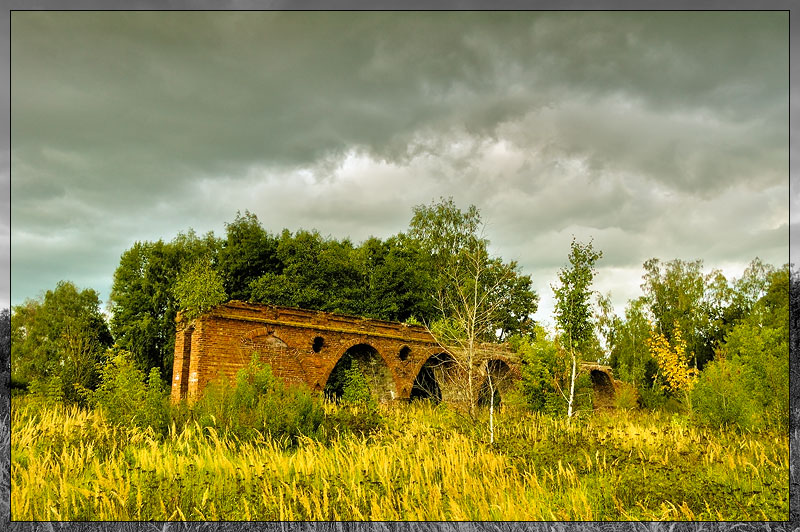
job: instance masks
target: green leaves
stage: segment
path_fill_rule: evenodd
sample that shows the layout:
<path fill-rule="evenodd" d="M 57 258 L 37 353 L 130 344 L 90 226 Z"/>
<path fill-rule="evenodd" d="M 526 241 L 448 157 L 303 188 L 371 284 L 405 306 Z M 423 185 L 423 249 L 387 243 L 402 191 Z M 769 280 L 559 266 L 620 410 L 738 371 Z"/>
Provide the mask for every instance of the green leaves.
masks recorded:
<path fill-rule="evenodd" d="M 191 231 L 178 235 L 170 242 L 138 242 L 122 254 L 119 265 L 114 274 L 114 280 L 110 296 L 112 316 L 111 329 L 118 345 L 132 352 L 137 365 L 142 371 L 147 372 L 153 367 L 159 368 L 163 375 L 171 374 L 174 349 L 174 337 L 175 317 L 180 305 L 175 293 L 175 287 L 181 272 L 186 272 L 198 263 L 215 264 L 220 248 L 219 241 L 210 233 L 201 238 Z M 197 304 L 189 298 L 186 303 Z"/>
<path fill-rule="evenodd" d="M 760 413 L 758 422 L 787 426 L 789 419 L 789 295 L 790 274 L 788 265 L 767 275 L 767 285 L 762 296 L 754 305 L 749 315 L 734 326 L 719 349 L 719 361 L 712 372 L 702 371 L 700 381 L 709 385 L 703 389 L 720 389 L 717 376 L 723 372 L 739 372 L 736 382 L 749 401 L 754 401 L 756 411 Z M 693 402 L 697 404 L 705 399 L 695 394 Z"/>
<path fill-rule="evenodd" d="M 254 214 L 246 210 L 244 215 L 238 213 L 234 222 L 226 225 L 226 239 L 220 242 L 222 246 L 219 256 L 219 266 L 225 289 L 232 299 L 245 300 L 250 299 L 250 284 L 267 271 L 274 270 L 277 263 L 276 251 L 277 243 L 277 238 L 266 232 Z"/>
<path fill-rule="evenodd" d="M 209 259 L 198 261 L 187 269 L 179 278 L 174 287 L 174 291 L 179 307 L 184 313 L 186 319 L 191 320 L 215 306 L 227 300 L 221 276 L 213 269 Z"/>
<path fill-rule="evenodd" d="M 101 368 L 101 381 L 96 391 L 84 390 L 92 406 L 100 408 L 111 423 L 128 426 L 136 426 L 142 428 L 151 427 L 158 433 L 162 434 L 166 432 L 169 418 L 167 384 L 163 381 L 157 368 L 152 368 L 148 376 L 137 368 L 130 352 L 123 350 L 109 351 L 108 361 Z"/>
<path fill-rule="evenodd" d="M 530 334 L 533 325 L 530 315 L 537 311 L 538 295 L 532 290 L 530 276 L 522 275 L 516 262 L 504 263 L 501 258 L 489 256 L 487 247 L 489 242 L 483 235 L 483 225 L 478 209 L 473 205 L 461 212 L 450 197 L 446 200 L 442 198 L 439 202 L 415 207 L 408 234 L 428 256 L 432 269 L 432 292 L 436 294 L 436 302 L 440 316 L 451 320 L 463 328 L 462 335 L 480 341 L 502 341 L 514 334 Z"/>
<path fill-rule="evenodd" d="M 568 258 L 570 266 L 560 270 L 558 276 L 560 285 L 552 287 L 556 299 L 555 310 L 556 321 L 564 336 L 566 345 L 568 349 L 578 348 L 588 342 L 593 331 L 592 316 L 590 301 L 591 292 L 590 287 L 596 272 L 594 267 L 596 263 L 602 256 L 602 251 L 594 251 L 591 240 L 588 244 L 581 244 L 573 238 L 571 246 L 571 251 Z"/>
<path fill-rule="evenodd" d="M 345 370 L 344 375 L 343 393 L 340 399 L 344 404 L 359 406 L 363 406 L 371 409 L 376 407 L 376 402 L 370 391 L 369 385 L 365 376 L 363 373 L 357 360 L 352 359 L 349 368 Z"/>
<path fill-rule="evenodd" d="M 596 342 L 593 332 L 595 327 L 591 321 L 592 312 L 590 306 L 590 287 L 596 272 L 594 265 L 602 256 L 602 252 L 593 250 L 592 242 L 583 245 L 573 238 L 569 257 L 570 267 L 560 269 L 559 276 L 560 285 L 552 287 L 556 299 L 555 316 L 558 326 L 562 333 L 563 342 L 572 359 L 567 413 L 567 417 L 572 417 L 576 393 L 576 384 L 578 380 L 576 348 L 586 353 L 590 351 Z"/>
<path fill-rule="evenodd" d="M 271 367 L 259 361 L 258 354 L 254 353 L 248 366 L 237 372 L 234 385 L 225 377 L 211 382 L 193 409 L 193 415 L 201 426 L 215 429 L 244 441 L 267 436 L 281 443 L 296 444 L 302 436 L 316 437 L 324 420 L 324 411 L 318 397 L 314 395 L 304 386 L 287 386 L 272 374 Z"/>
<path fill-rule="evenodd" d="M 26 301 L 23 305 L 14 307 L 11 319 L 11 331 L 12 339 L 11 354 L 12 372 L 16 378 L 28 381 L 40 380 L 49 382 L 57 376 L 61 381 L 64 399 L 69 402 L 83 402 L 75 389 L 75 385 L 90 388 L 96 386 L 97 376 L 94 366 L 101 359 L 106 347 L 112 344 L 112 339 L 99 308 L 100 302 L 97 293 L 92 289 L 78 290 L 72 282 L 60 281 L 54 290 L 47 290 L 43 299 Z"/>

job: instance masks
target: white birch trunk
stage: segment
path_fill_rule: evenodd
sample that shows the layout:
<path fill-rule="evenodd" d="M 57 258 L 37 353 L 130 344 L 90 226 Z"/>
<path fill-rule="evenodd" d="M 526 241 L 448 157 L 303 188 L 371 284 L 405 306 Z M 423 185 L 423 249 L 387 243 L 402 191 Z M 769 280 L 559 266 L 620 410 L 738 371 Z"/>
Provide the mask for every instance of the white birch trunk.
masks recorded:
<path fill-rule="evenodd" d="M 488 376 L 488 380 L 490 389 L 490 414 L 489 418 L 490 434 L 490 443 L 494 443 L 494 426 L 493 422 L 494 404 L 494 389 L 491 377 L 491 374 L 487 372 Z"/>
<path fill-rule="evenodd" d="M 573 407 L 574 395 L 576 376 L 576 371 L 577 367 L 576 362 L 576 358 L 574 352 L 575 351 L 571 351 L 572 361 L 572 368 L 570 388 L 570 393 L 568 403 L 568 418 L 571 418 L 573 413 Z"/>

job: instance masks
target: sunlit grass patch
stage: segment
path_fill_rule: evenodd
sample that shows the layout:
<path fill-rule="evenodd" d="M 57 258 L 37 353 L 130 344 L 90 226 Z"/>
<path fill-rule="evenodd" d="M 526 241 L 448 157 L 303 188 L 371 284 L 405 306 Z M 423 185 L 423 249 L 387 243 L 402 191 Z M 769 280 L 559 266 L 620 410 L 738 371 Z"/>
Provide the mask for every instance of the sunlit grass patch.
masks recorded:
<path fill-rule="evenodd" d="M 482 419 L 475 422 L 445 407 L 401 405 L 383 410 L 387 426 L 369 436 L 338 436 L 325 443 L 304 437 L 291 450 L 267 437 L 242 441 L 192 423 L 161 436 L 152 431 L 109 425 L 99 413 L 73 408 L 40 408 L 15 399 L 11 437 L 11 517 L 15 520 L 460 520 L 784 520 L 788 518 L 789 454 L 787 434 L 700 429 L 675 417 L 632 412 L 603 414 L 572 421 L 542 415 L 501 412 L 498 418 L 494 444 L 489 444 Z"/>

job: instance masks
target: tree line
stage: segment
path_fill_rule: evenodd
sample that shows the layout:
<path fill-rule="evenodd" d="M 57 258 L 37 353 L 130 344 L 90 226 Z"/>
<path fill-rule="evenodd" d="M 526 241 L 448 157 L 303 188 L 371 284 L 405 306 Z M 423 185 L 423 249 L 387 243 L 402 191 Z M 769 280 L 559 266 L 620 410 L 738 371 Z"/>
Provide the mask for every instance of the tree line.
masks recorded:
<path fill-rule="evenodd" d="M 356 246 L 348 239 L 325 238 L 317 231 L 285 229 L 276 235 L 266 230 L 254 214 L 246 211 L 225 226 L 225 237 L 217 237 L 211 232 L 200 237 L 191 229 L 169 241 L 139 241 L 122 253 L 114 278 L 108 306 L 111 320 L 104 322 L 97 293 L 91 289 L 81 290 L 64 280 L 38 300 L 29 300 L 13 309 L 12 326 L 15 336 L 12 361 L 16 381 L 44 381 L 59 376 L 65 397 L 78 401 L 72 383 L 90 388 L 97 385 L 98 371 L 90 369 L 80 375 L 78 368 L 91 368 L 103 359 L 108 348 L 130 351 L 137 367 L 146 374 L 155 367 L 165 379 L 171 376 L 177 311 L 182 311 L 190 318 L 223 301 L 233 299 L 357 315 L 379 319 L 431 324 L 441 316 L 440 294 L 452 285 L 446 265 L 469 240 L 471 250 L 478 251 L 484 274 L 477 282 L 490 288 L 496 304 L 478 334 L 483 341 L 503 341 L 514 335 L 531 333 L 531 315 L 537 310 L 538 296 L 532 288 L 530 276 L 522 273 L 517 263 L 488 255 L 488 240 L 474 235 L 483 222 L 475 206 L 463 212 L 449 199 L 415 207 L 408 230 L 383 240 L 372 236 Z"/>
<path fill-rule="evenodd" d="M 516 262 L 491 256 L 480 213 L 474 205 L 463 211 L 450 198 L 415 207 L 407 230 L 382 240 L 373 236 L 356 245 L 348 239 L 324 238 L 318 231 L 268 232 L 255 215 L 247 211 L 225 225 L 225 235 L 181 233 L 170 241 L 139 241 L 122 253 L 114 278 L 109 303 L 110 321 L 104 320 L 97 292 L 63 281 L 41 298 L 13 307 L 10 316 L 12 382 L 30 383 L 42 393 L 52 393 L 80 403 L 80 388 L 96 389 L 103 361 L 116 351 L 131 352 L 134 364 L 147 376 L 154 367 L 167 381 L 171 374 L 177 311 L 181 311 L 190 319 L 218 303 L 233 299 L 425 324 L 442 343 L 460 348 L 465 368 L 471 368 L 476 346 L 482 342 L 508 342 L 521 361 L 523 380 L 518 390 L 523 402 L 536 409 L 571 414 L 587 407 L 591 382 L 577 373 L 578 361 L 594 360 L 611 365 L 617 377 L 628 383 L 638 404 L 651 407 L 696 403 L 699 409 L 710 406 L 697 398 L 700 391 L 720 402 L 714 415 L 734 417 L 728 396 L 744 395 L 737 410 L 755 418 L 759 409 L 781 416 L 788 397 L 789 303 L 796 309 L 798 274 L 785 265 L 777 268 L 755 259 L 739 279 L 728 279 L 718 270 L 704 274 L 702 261 L 648 259 L 643 265 L 642 295 L 628 303 L 622 316 L 615 315 L 609 294 L 596 294 L 591 286 L 602 252 L 576 240 L 554 287 L 556 330 L 547 331 L 531 319 L 540 298 Z M 469 386 L 470 404 L 476 403 L 479 384 Z M 727 382 L 742 383 L 735 390 Z"/>
<path fill-rule="evenodd" d="M 800 301 L 800 272 L 792 271 L 788 263 L 776 268 L 755 257 L 740 278 L 727 279 L 719 269 L 703 274 L 703 261 L 649 259 L 643 263 L 642 295 L 627 302 L 623 316 L 617 316 L 612 307 L 610 294 L 595 294 L 594 305 L 588 304 L 594 265 L 603 255 L 588 245 L 573 241 L 568 267 L 562 269 L 554 289 L 557 330 L 552 333 L 538 328 L 532 341 L 517 344 L 524 361 L 521 389 L 526 401 L 540 410 L 570 414 L 576 409 L 591 407 L 591 382 L 588 376 L 575 375 L 576 349 L 582 361 L 597 361 L 611 366 L 616 377 L 626 384 L 617 391 L 618 406 L 638 406 L 690 415 L 697 421 L 717 426 L 727 424 L 751 428 L 789 425 L 790 347 L 797 348 L 796 331 L 790 338 L 790 307 L 796 328 Z"/>

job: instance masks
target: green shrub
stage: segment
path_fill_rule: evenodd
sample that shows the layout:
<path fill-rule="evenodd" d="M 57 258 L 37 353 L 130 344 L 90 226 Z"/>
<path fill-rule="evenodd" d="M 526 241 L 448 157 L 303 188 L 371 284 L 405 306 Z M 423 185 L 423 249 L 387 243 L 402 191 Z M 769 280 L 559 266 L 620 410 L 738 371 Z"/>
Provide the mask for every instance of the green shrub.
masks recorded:
<path fill-rule="evenodd" d="M 30 382 L 22 380 L 18 378 L 11 374 L 9 386 L 10 390 L 10 395 L 13 397 L 23 395 L 29 393 Z"/>
<path fill-rule="evenodd" d="M 502 409 L 505 411 L 521 413 L 529 409 L 529 403 L 521 385 L 521 380 L 507 389 L 504 393 L 502 399 Z"/>
<path fill-rule="evenodd" d="M 614 404 L 615 408 L 623 410 L 630 410 L 638 407 L 639 395 L 636 389 L 632 384 L 623 382 L 616 388 Z"/>
<path fill-rule="evenodd" d="M 166 384 L 162 378 L 158 369 L 154 367 L 150 371 L 147 381 L 143 404 L 141 421 L 143 426 L 151 426 L 158 434 L 165 434 L 169 425 L 170 415 L 170 407 L 168 391 Z"/>
<path fill-rule="evenodd" d="M 269 366 L 260 362 L 255 354 L 249 365 L 238 372 L 234 384 L 224 378 L 208 384 L 203 395 L 194 407 L 194 416 L 201 426 L 214 426 L 241 440 L 246 440 L 264 436 L 293 445 L 303 436 L 314 438 L 318 437 L 325 417 L 320 398 L 316 397 L 304 386 L 285 386 L 281 380 L 274 377 Z"/>
<path fill-rule="evenodd" d="M 660 386 L 653 386 L 650 384 L 645 384 L 638 389 L 639 399 L 639 403 L 641 407 L 653 411 L 662 409 L 665 405 L 667 401 L 667 396 L 664 391 Z"/>
<path fill-rule="evenodd" d="M 132 355 L 125 351 L 121 351 L 106 362 L 100 372 L 101 383 L 94 392 L 84 390 L 83 394 L 88 396 L 92 405 L 102 410 L 109 421 L 116 424 L 135 425 L 140 426 L 141 418 L 141 408 L 144 403 L 146 388 L 144 382 L 144 374 L 134 366 Z"/>
<path fill-rule="evenodd" d="M 340 400 L 344 405 L 362 406 L 368 409 L 376 409 L 376 400 L 372 397 L 367 380 L 363 373 L 357 360 L 352 359 L 350 363 L 350 367 L 344 372 L 344 379 L 343 392 Z"/>
<path fill-rule="evenodd" d="M 548 337 L 544 328 L 537 326 L 534 333 L 534 339 L 530 340 L 520 337 L 514 337 L 509 341 L 512 348 L 521 358 L 521 379 L 519 385 L 519 391 L 531 410 L 552 413 L 561 413 L 560 401 L 564 399 L 556 389 L 555 384 L 557 380 L 556 375 L 559 371 L 559 349 L 556 341 Z M 562 411 L 566 413 L 566 405 Z"/>
<path fill-rule="evenodd" d="M 694 418 L 701 424 L 717 427 L 724 426 L 738 426 L 745 429 L 756 428 L 762 423 L 757 401 L 746 387 L 746 371 L 744 367 L 732 361 L 721 359 L 710 362 L 701 373 L 691 393 L 691 400 Z"/>
<path fill-rule="evenodd" d="M 131 352 L 121 351 L 109 358 L 100 371 L 100 384 L 95 391 L 81 389 L 80 394 L 87 398 L 91 405 L 101 410 L 109 421 L 116 424 L 145 428 L 149 426 L 157 433 L 162 434 L 166 432 L 169 421 L 169 406 L 166 386 L 157 368 L 152 368 L 148 377 L 136 367 Z"/>
<path fill-rule="evenodd" d="M 353 434 L 359 436 L 368 436 L 385 426 L 385 421 L 378 411 L 374 408 L 357 407 L 349 406 L 342 406 L 336 410 L 325 419 L 324 428 L 324 433 L 328 438 L 336 434 L 342 435 Z"/>
<path fill-rule="evenodd" d="M 28 387 L 28 391 L 31 397 L 37 402 L 48 405 L 60 404 L 64 402 L 64 386 L 60 375 L 56 374 L 47 378 L 35 379 L 31 381 Z"/>

